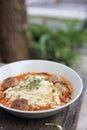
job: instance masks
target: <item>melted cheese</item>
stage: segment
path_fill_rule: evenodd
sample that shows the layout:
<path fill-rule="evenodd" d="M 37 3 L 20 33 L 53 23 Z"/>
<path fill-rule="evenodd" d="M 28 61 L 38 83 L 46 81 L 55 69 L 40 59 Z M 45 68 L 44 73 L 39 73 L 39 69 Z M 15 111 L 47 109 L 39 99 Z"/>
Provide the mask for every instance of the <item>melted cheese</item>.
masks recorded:
<path fill-rule="evenodd" d="M 49 104 L 51 104 L 53 106 L 58 105 L 56 104 L 60 104 L 60 101 L 59 96 L 60 92 L 57 91 L 56 87 L 54 87 L 53 83 L 50 82 L 44 79 L 43 76 L 41 79 L 41 76 L 38 76 L 34 78 L 39 79 L 41 80 L 39 84 L 39 87 L 38 88 L 32 87 L 34 88 L 30 88 L 29 85 L 30 81 L 34 80 L 33 79 L 32 75 L 31 77 L 29 77 L 24 81 L 26 82 L 21 81 L 18 85 L 19 86 L 15 86 L 14 88 L 11 87 L 4 92 L 6 94 L 6 98 L 10 98 L 11 102 L 12 101 L 18 98 L 23 98 L 28 100 L 28 104 L 34 106 L 32 105 L 45 106 Z"/>

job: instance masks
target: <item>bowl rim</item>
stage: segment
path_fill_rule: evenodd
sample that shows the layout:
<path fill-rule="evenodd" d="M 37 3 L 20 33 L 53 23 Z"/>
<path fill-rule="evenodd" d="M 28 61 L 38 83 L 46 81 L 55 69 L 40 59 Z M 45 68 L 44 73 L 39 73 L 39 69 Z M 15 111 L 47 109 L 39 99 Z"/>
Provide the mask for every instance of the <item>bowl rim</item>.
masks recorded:
<path fill-rule="evenodd" d="M 48 62 L 53 64 L 57 64 L 61 66 L 65 67 L 73 72 L 78 78 L 80 82 L 81 86 L 81 87 L 80 91 L 76 97 L 66 104 L 62 105 L 64 106 L 59 106 L 46 110 L 34 111 L 30 111 L 20 110 L 12 108 L 5 106 L 4 105 L 0 103 L 0 107 L 7 110 L 19 113 L 31 114 L 35 114 L 46 113 L 55 111 L 60 110 L 74 103 L 80 96 L 82 92 L 83 88 L 83 83 L 81 78 L 79 74 L 73 69 L 61 63 L 53 61 L 47 60 L 33 59 L 31 60 L 23 60 L 17 61 L 10 63 L 9 63 L 5 65 L 0 67 L 0 70 L 5 67 L 11 65 L 18 63 L 25 62 L 30 62 L 28 63 L 35 62 Z"/>

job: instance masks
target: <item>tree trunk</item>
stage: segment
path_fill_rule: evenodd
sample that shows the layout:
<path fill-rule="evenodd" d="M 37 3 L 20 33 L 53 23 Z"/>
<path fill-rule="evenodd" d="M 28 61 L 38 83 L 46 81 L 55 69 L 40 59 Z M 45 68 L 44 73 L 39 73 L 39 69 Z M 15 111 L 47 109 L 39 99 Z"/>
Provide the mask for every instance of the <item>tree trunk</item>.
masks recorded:
<path fill-rule="evenodd" d="M 25 30 L 26 25 L 27 21 L 27 17 L 26 10 L 25 1 L 23 0 L 0 0 L 0 51 L 2 59 L 5 62 L 12 62 L 17 60 L 21 60 L 28 59 L 30 58 L 29 53 L 29 45 Z"/>

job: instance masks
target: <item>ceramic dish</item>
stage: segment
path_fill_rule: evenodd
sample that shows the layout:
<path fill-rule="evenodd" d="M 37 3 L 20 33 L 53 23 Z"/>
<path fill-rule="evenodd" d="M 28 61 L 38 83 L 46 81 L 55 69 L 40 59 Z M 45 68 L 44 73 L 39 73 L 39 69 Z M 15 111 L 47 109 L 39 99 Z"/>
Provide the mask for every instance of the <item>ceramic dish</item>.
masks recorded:
<path fill-rule="evenodd" d="M 70 102 L 62 106 L 59 106 L 53 109 L 38 111 L 28 111 L 18 110 L 11 108 L 9 108 L 1 104 L 0 103 L 0 107 L 15 115 L 28 118 L 38 118 L 47 117 L 57 113 L 58 112 L 68 106 L 75 102 L 79 97 L 81 94 L 82 93 L 83 85 L 82 81 L 79 75 L 72 69 L 62 64 L 55 62 L 44 60 L 26 60 L 24 61 L 20 61 L 12 63 L 5 65 L 4 66 L 0 68 L 0 82 L 1 82 L 6 78 L 11 76 L 15 76 L 21 73 L 32 72 L 46 72 L 56 74 L 58 74 L 65 77 L 66 78 L 71 82 L 73 86 L 74 92 L 72 99 Z"/>

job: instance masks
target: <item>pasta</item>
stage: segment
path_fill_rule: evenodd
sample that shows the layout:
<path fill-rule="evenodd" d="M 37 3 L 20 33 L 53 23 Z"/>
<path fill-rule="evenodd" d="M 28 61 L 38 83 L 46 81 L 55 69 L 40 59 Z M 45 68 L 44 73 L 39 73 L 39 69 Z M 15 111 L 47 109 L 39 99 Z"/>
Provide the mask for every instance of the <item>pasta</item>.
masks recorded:
<path fill-rule="evenodd" d="M 71 101 L 72 100 L 73 88 L 71 83 L 65 77 L 48 73 L 44 72 L 30 72 L 22 74 L 13 77 L 9 77 L 4 80 L 0 85 L 0 103 L 8 107 L 20 110 L 33 111 L 38 111 L 43 110 L 52 109 L 59 106 L 63 105 Z"/>

